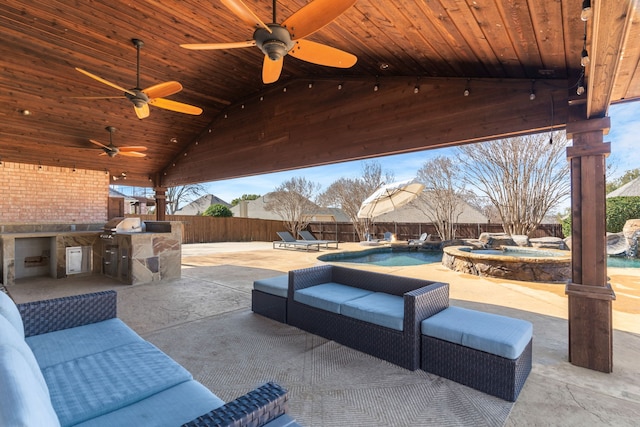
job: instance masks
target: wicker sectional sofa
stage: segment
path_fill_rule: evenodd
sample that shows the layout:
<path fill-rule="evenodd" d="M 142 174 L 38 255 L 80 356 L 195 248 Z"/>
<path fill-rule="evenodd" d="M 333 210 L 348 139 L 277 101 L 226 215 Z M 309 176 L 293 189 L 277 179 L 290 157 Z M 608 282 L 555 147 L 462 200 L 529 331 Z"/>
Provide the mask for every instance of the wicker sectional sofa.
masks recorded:
<path fill-rule="evenodd" d="M 116 317 L 116 294 L 113 290 L 15 305 L 9 296 L 0 291 L 0 394 L 3 400 L 0 410 L 0 425 L 86 426 L 142 425 L 147 426 L 212 425 L 298 425 L 286 413 L 287 392 L 275 383 L 268 383 L 227 404 L 201 384 L 194 380 L 189 372 L 150 343 L 144 340 Z"/>
<path fill-rule="evenodd" d="M 448 284 L 346 268 L 332 265 L 323 265 L 304 269 L 290 271 L 287 304 L 287 323 L 291 325 L 411 370 L 420 368 L 420 325 L 422 320 L 448 307 Z"/>

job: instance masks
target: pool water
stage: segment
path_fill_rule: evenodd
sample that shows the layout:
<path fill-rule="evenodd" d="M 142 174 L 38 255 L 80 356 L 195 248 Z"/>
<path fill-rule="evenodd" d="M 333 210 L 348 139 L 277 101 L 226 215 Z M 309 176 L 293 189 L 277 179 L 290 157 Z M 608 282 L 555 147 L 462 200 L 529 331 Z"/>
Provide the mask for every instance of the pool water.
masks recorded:
<path fill-rule="evenodd" d="M 613 257 L 611 256 L 607 258 L 607 266 L 617 268 L 640 268 L 640 258 Z"/>
<path fill-rule="evenodd" d="M 318 257 L 319 260 L 327 262 L 336 262 L 359 263 L 381 266 L 387 266 L 391 267 L 420 265 L 434 263 L 440 263 L 442 259 L 442 251 L 414 251 L 400 250 L 389 248 L 376 248 L 363 251 L 332 254 L 326 254 Z"/>
<path fill-rule="evenodd" d="M 388 247 L 386 248 L 377 248 L 354 252 L 346 252 L 342 253 L 321 255 L 318 259 L 327 262 L 336 262 L 359 263 L 391 267 L 421 265 L 425 264 L 438 263 L 442 261 L 442 251 L 427 251 L 421 250 L 415 251 L 411 251 Z M 623 257 L 608 257 L 607 262 L 607 267 L 622 268 L 640 268 L 640 259 L 636 258 L 632 259 Z M 508 251 L 507 255 L 520 256 L 536 256 L 540 257 L 540 251 L 533 254 L 525 250 L 520 251 Z M 502 250 L 482 250 L 482 253 L 491 253 L 495 252 L 496 255 L 506 255 Z"/>

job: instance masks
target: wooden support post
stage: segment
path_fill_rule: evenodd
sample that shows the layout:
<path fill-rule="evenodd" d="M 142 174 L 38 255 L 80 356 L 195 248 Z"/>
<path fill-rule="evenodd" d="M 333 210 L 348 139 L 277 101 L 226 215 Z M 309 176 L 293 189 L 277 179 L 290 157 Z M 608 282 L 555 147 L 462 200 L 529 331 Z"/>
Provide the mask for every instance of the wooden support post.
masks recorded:
<path fill-rule="evenodd" d="M 610 152 L 610 143 L 603 143 L 603 135 L 608 129 L 610 119 L 605 118 L 567 124 L 567 136 L 573 138 L 573 146 L 567 148 L 567 156 L 571 164 L 571 191 L 572 239 L 572 283 L 567 284 L 565 292 L 568 296 L 569 336 L 569 361 L 574 365 L 609 373 L 613 369 L 612 316 L 612 302 L 616 297 L 607 280 L 606 254 L 605 158 Z"/>
<path fill-rule="evenodd" d="M 165 195 L 167 189 L 164 187 L 154 187 L 155 194 L 156 208 L 155 212 L 156 214 L 156 220 L 160 221 L 164 221 L 166 218 L 166 193 Z"/>

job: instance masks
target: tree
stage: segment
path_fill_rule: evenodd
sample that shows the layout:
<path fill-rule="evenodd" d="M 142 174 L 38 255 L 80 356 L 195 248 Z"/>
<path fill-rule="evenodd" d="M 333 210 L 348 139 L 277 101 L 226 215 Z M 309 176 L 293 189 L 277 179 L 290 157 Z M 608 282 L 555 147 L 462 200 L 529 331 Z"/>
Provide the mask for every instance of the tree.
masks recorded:
<path fill-rule="evenodd" d="M 223 217 L 232 217 L 233 213 L 227 206 L 220 204 L 211 204 L 205 211 L 202 215 L 204 216 Z"/>
<path fill-rule="evenodd" d="M 231 205 L 234 206 L 238 205 L 241 201 L 247 201 L 259 199 L 260 195 L 254 194 L 243 194 L 240 198 L 236 198 L 231 201 Z"/>
<path fill-rule="evenodd" d="M 374 161 L 364 163 L 362 167 L 362 175 L 358 178 L 340 178 L 329 186 L 319 197 L 319 203 L 324 206 L 331 206 L 340 208 L 349 217 L 360 240 L 365 240 L 368 230 L 369 220 L 357 217 L 357 214 L 363 201 L 376 190 L 379 186 L 383 184 L 383 172 L 380 164 Z M 384 172 L 384 180 L 390 183 L 394 179 L 393 174 L 389 172 Z"/>
<path fill-rule="evenodd" d="M 505 232 L 511 235 L 530 235 L 538 226 L 549 210 L 570 195 L 569 163 L 565 159 L 566 138 L 554 135 L 552 144 L 547 133 L 523 136 L 458 147 L 465 180 L 467 184 L 474 186 L 484 195 L 498 211 Z"/>
<path fill-rule="evenodd" d="M 293 177 L 276 188 L 274 192 L 269 195 L 269 200 L 266 202 L 265 209 L 276 213 L 283 219 L 286 228 L 295 236 L 308 225 L 310 217 L 309 213 L 318 207 L 311 200 L 320 188 L 320 185 L 307 180 L 303 177 Z"/>
<path fill-rule="evenodd" d="M 179 208 L 180 204 L 189 200 L 197 198 L 206 192 L 206 187 L 201 184 L 190 184 L 182 186 L 169 187 L 166 192 L 166 201 L 167 213 L 172 216 Z"/>
<path fill-rule="evenodd" d="M 451 240 L 455 238 L 457 221 L 464 208 L 463 198 L 466 193 L 461 182 L 462 177 L 459 166 L 450 158 L 442 156 L 438 156 L 427 162 L 417 171 L 417 180 L 425 185 L 425 190 L 418 198 L 416 205 L 434 225 L 441 240 Z"/>

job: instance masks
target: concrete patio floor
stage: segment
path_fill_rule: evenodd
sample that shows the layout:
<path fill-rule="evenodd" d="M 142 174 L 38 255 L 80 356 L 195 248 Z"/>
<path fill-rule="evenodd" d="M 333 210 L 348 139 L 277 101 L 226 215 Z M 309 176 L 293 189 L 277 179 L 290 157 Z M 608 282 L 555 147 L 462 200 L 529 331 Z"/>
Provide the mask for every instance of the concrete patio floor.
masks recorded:
<path fill-rule="evenodd" d="M 451 304 L 525 319 L 534 323 L 533 354 L 533 369 L 507 421 L 506 426 L 575 425 L 637 425 L 640 418 L 640 279 L 640 269 L 609 269 L 609 277 L 617 296 L 613 304 L 614 340 L 614 371 L 610 375 L 573 366 L 567 360 L 567 301 L 562 284 L 533 283 L 482 278 L 453 272 L 438 264 L 404 267 L 381 267 L 358 264 L 347 264 L 351 267 L 450 283 Z M 209 317 L 250 308 L 252 280 L 283 274 L 289 270 L 317 265 L 318 252 L 273 249 L 270 242 L 220 243 L 182 245 L 182 279 L 151 284 L 131 286 L 123 285 L 101 276 L 78 276 L 58 280 L 47 278 L 20 279 L 8 290 L 17 302 L 23 302 L 107 289 L 118 290 L 118 316 L 143 336 L 170 327 Z M 364 249 L 357 244 L 341 244 L 339 251 Z M 332 248 L 319 253 L 337 252 Z"/>

